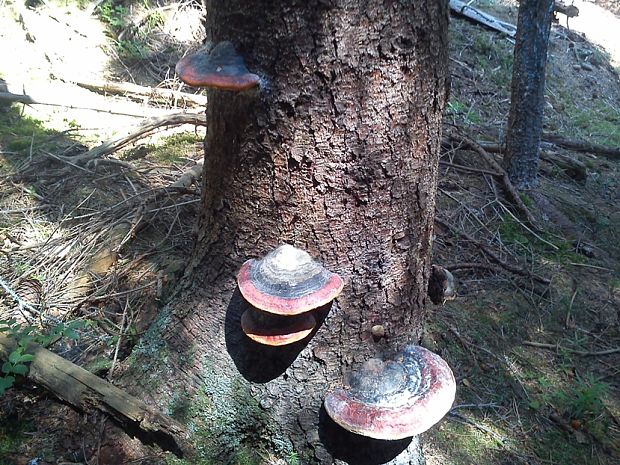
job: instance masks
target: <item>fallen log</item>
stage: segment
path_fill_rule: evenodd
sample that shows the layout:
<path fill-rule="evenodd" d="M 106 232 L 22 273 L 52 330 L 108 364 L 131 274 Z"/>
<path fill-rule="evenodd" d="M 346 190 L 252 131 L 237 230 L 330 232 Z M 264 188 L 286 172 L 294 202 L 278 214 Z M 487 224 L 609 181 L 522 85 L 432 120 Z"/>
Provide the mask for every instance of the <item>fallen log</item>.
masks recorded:
<path fill-rule="evenodd" d="M 553 8 L 555 13 L 560 13 L 564 14 L 568 18 L 575 17 L 579 15 L 579 10 L 576 6 L 572 5 L 567 5 L 562 1 L 556 0 Z"/>
<path fill-rule="evenodd" d="M 190 103 L 197 106 L 203 107 L 207 104 L 207 100 L 206 96 L 186 93 L 169 89 L 153 87 L 147 87 L 125 82 L 118 82 L 104 81 L 96 82 L 74 81 L 76 85 L 93 91 L 119 95 L 124 95 L 131 94 L 136 96 L 147 97 L 152 99 L 181 101 L 186 103 Z"/>
<path fill-rule="evenodd" d="M 34 356 L 26 376 L 31 381 L 43 387 L 60 399 L 78 410 L 89 413 L 100 411 L 115 419 L 128 433 L 149 444 L 155 444 L 182 457 L 187 448 L 186 441 L 187 433 L 182 425 L 117 387 L 59 356 L 37 344 L 30 344 L 26 352 Z M 0 334 L 0 359 L 7 360 L 10 354 L 16 348 L 16 342 L 12 339 Z"/>
<path fill-rule="evenodd" d="M 587 179 L 587 168 L 585 164 L 578 160 L 564 155 L 540 150 L 540 157 L 542 160 L 557 166 L 563 170 L 567 175 L 574 179 L 582 181 Z M 504 151 L 504 147 L 499 144 L 484 142 L 478 142 L 481 147 L 488 152 L 493 153 L 498 153 L 502 154 Z"/>
<path fill-rule="evenodd" d="M 516 26 L 498 19 L 489 14 L 470 6 L 468 2 L 457 0 L 450 0 L 449 5 L 450 9 L 457 14 L 465 17 L 470 20 L 483 25 L 497 31 L 505 34 L 511 37 L 515 37 L 517 28 Z"/>
<path fill-rule="evenodd" d="M 592 143 L 586 141 L 574 139 L 569 139 L 559 135 L 544 133 L 542 137 L 543 141 L 551 143 L 559 147 L 574 151 L 590 153 L 604 156 L 611 159 L 620 159 L 620 148 L 610 147 Z"/>

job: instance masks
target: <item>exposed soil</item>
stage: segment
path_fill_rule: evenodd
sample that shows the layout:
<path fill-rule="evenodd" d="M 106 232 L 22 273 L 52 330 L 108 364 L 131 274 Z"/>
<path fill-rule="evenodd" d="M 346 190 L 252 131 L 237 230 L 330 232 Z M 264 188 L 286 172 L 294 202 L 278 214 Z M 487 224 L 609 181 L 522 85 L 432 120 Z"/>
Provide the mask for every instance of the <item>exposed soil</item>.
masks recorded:
<path fill-rule="evenodd" d="M 620 351 L 604 353 L 620 347 L 620 170 L 618 162 L 592 153 L 575 153 L 544 143 L 539 188 L 521 196 L 537 219 L 541 231 L 531 231 L 507 199 L 495 177 L 474 170 L 490 169 L 478 155 L 454 144 L 443 149 L 437 217 L 452 228 L 437 225 L 434 261 L 452 270 L 458 281 L 458 298 L 434 309 L 422 343 L 451 363 L 458 381 L 457 406 L 439 425 L 423 435 L 428 464 L 618 464 L 620 459 Z M 195 184 L 181 194 L 163 190 L 203 157 L 202 134 L 192 127 L 160 134 L 118 152 L 101 163 L 78 167 L 57 160 L 77 154 L 139 122 L 139 118 L 68 108 L 17 105 L 0 109 L 0 276 L 26 302 L 42 310 L 44 317 L 17 311 L 14 300 L 0 290 L 0 320 L 12 317 L 53 326 L 57 320 L 81 322 L 78 341 L 63 338 L 49 348 L 113 382 L 116 366 L 127 356 L 172 290 L 191 252 L 193 220 L 199 192 Z M 3 57 L 0 74 L 11 92 L 35 94 L 41 99 L 55 97 L 89 106 L 109 105 L 128 114 L 180 110 L 177 102 L 100 95 L 74 85 L 78 72 L 81 79 L 114 79 L 178 90 L 182 87 L 171 71 L 177 59 L 202 41 L 200 4 L 188 1 L 164 5 L 100 11 L 47 3 L 28 8 L 6 1 L 0 13 L 0 38 L 3 48 L 16 51 Z M 547 74 L 545 131 L 620 148 L 620 91 L 618 38 L 620 7 L 616 1 L 598 0 L 579 7 L 591 25 L 611 24 L 593 33 L 576 18 L 553 25 Z M 0 397 L 0 464 L 113 463 L 106 455 L 108 431 L 116 426 L 102 416 L 83 416 L 56 401 L 40 389 L 23 383 Z M 501 142 L 509 108 L 512 43 L 508 38 L 454 16 L 450 26 L 452 80 L 451 99 L 445 115 L 445 132 L 462 133 L 481 141 Z M 515 24 L 516 2 L 485 0 L 471 4 Z M 94 266 L 91 256 L 103 257 L 85 292 L 76 294 L 72 283 Z M 461 233 L 466 233 L 508 264 L 526 271 L 520 275 L 510 272 Z M 557 160 L 578 160 L 587 173 L 580 177 Z M 128 225 L 119 241 L 119 223 Z"/>

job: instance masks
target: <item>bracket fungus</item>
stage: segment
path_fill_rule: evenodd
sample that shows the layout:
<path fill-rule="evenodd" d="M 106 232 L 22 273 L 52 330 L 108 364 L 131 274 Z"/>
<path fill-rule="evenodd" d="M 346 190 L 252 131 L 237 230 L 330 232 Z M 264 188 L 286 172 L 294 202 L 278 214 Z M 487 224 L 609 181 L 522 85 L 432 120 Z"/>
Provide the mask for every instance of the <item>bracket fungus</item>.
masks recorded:
<path fill-rule="evenodd" d="M 305 313 L 300 315 L 285 317 L 274 315 L 254 309 L 248 309 L 243 314 L 241 318 L 241 326 L 244 333 L 251 339 L 261 344 L 272 346 L 281 346 L 291 344 L 301 340 L 308 336 L 316 326 L 316 318 L 310 313 Z"/>
<path fill-rule="evenodd" d="M 390 440 L 404 439 L 422 433 L 438 422 L 450 409 L 455 398 L 456 384 L 452 371 L 442 358 L 421 346 L 409 345 L 392 361 L 383 361 L 379 359 L 371 359 L 364 363 L 360 369 L 351 373 L 345 383 L 345 387 L 335 389 L 327 394 L 324 404 L 328 415 L 338 424 L 347 430 L 361 435 L 377 439 Z"/>
<path fill-rule="evenodd" d="M 207 87 L 235 91 L 243 91 L 257 86 L 260 82 L 260 77 L 248 71 L 243 59 L 237 52 L 232 43 L 228 41 L 223 41 L 214 46 L 208 54 L 204 49 L 183 58 L 176 64 L 175 71 L 183 82 L 189 85 L 199 87 Z"/>
<path fill-rule="evenodd" d="M 444 268 L 433 264 L 429 280 L 427 293 L 434 304 L 443 304 L 449 300 L 454 300 L 457 296 L 455 279 L 453 273 Z"/>
<path fill-rule="evenodd" d="M 261 259 L 250 259 L 243 264 L 238 274 L 237 279 L 240 291 L 243 296 L 252 306 L 269 313 L 290 316 L 307 312 L 327 304 L 337 297 L 343 289 L 344 283 L 341 277 L 327 270 L 306 252 L 290 245 L 285 244 L 276 248 Z"/>

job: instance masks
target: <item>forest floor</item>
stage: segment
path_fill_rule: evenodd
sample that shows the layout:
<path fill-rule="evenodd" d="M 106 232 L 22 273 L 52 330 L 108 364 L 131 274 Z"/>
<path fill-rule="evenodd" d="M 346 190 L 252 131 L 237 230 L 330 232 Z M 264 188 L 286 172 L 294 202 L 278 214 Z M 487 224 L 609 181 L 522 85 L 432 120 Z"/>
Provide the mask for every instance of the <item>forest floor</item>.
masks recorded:
<path fill-rule="evenodd" d="M 0 64 L 0 89 L 58 105 L 0 105 L 0 320 L 16 319 L 3 331 L 17 337 L 27 324 L 58 333 L 49 349 L 113 382 L 116 365 L 124 359 L 169 296 L 191 251 L 200 188 L 191 177 L 181 190 L 170 187 L 202 160 L 204 128 L 198 123 L 138 136 L 133 142 L 109 154 L 76 164 L 76 158 L 105 141 L 131 133 L 145 115 L 162 118 L 181 111 L 199 115 L 204 110 L 179 94 L 188 91 L 174 76 L 174 63 L 202 39 L 200 2 L 187 0 L 156 7 L 144 2 L 111 3 L 48 1 L 27 7 L 16 1 L 0 0 L 0 46 L 7 51 Z M 440 166 L 434 262 L 452 270 L 458 282 L 458 298 L 433 309 L 422 343 L 450 362 L 459 383 L 455 407 L 441 423 L 422 436 L 428 465 L 572 464 L 615 465 L 620 459 L 620 164 L 599 154 L 569 151 L 546 141 L 543 145 L 539 187 L 520 196 L 537 220 L 539 231 L 526 225 L 479 154 L 457 143 L 463 135 L 488 144 L 500 142 L 504 134 L 509 107 L 513 40 L 453 15 L 450 27 L 451 97 L 445 114 L 445 133 L 455 136 L 444 145 Z M 583 14 L 566 22 L 564 16 L 552 27 L 546 89 L 545 132 L 620 149 L 620 42 L 620 12 L 616 1 L 578 2 Z M 104 432 L 113 426 L 101 415 L 81 415 L 59 403 L 40 388 L 23 383 L 0 396 L 0 465 L 69 463 L 106 464 Z M 84 88 L 104 80 L 128 82 L 175 91 L 174 95 L 98 92 Z M 515 0 L 478 0 L 471 5 L 516 24 Z"/>

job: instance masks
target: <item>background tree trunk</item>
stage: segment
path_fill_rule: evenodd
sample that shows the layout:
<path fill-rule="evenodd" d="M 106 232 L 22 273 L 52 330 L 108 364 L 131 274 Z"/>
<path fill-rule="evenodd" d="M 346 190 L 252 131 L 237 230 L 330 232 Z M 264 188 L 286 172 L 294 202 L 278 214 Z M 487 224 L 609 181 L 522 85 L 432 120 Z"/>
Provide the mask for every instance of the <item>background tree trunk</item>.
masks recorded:
<path fill-rule="evenodd" d="M 426 287 L 429 273 L 442 112 L 446 98 L 448 9 L 446 1 L 296 1 L 282 2 L 231 0 L 207 2 L 208 41 L 232 40 L 250 70 L 264 78 L 259 92 L 208 91 L 207 126 L 203 207 L 198 226 L 197 245 L 185 276 L 185 285 L 133 353 L 124 380 L 140 380 L 136 390 L 149 393 L 152 402 L 192 428 L 198 456 L 225 464 L 251 457 L 299 458 L 299 463 L 421 463 L 417 441 L 376 441 L 347 433 L 328 419 L 321 406 L 327 388 L 339 384 L 352 365 L 373 356 L 390 356 L 408 342 L 417 342 L 427 313 Z M 242 334 L 238 320 L 246 307 L 236 287 L 235 275 L 246 258 L 261 256 L 282 242 L 301 247 L 345 279 L 345 289 L 331 309 L 323 308 L 324 321 L 312 337 L 290 346 L 271 348 L 254 343 Z M 385 326 L 388 336 L 374 343 L 369 330 L 377 323 Z"/>
<path fill-rule="evenodd" d="M 514 53 L 511 100 L 511 108 L 508 121 L 506 154 L 504 160 L 511 181 L 520 189 L 527 189 L 535 186 L 538 167 L 539 151 L 543 120 L 545 77 L 545 69 L 547 58 L 547 50 L 554 4 L 554 0 L 521 0 L 519 6 L 517 32 Z"/>

